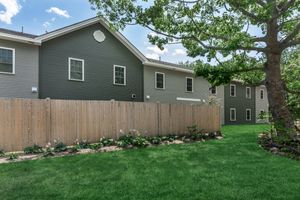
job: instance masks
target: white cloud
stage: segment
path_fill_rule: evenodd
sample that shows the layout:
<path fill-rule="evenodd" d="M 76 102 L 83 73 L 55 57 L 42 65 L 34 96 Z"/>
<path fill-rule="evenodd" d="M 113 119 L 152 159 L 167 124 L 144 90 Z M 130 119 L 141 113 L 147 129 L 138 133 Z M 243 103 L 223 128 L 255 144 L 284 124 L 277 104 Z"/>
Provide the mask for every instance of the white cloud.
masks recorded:
<path fill-rule="evenodd" d="M 52 7 L 47 10 L 46 11 L 46 12 L 55 14 L 62 17 L 69 18 L 70 18 L 70 16 L 67 10 L 63 10 L 57 7 Z"/>
<path fill-rule="evenodd" d="M 165 48 L 162 50 L 156 46 L 149 46 L 151 47 L 147 47 L 147 50 L 160 55 L 164 55 L 164 54 L 168 53 L 168 49 L 166 48 Z"/>
<path fill-rule="evenodd" d="M 175 49 L 175 50 L 172 55 L 175 56 L 186 56 L 186 51 L 182 49 Z"/>
<path fill-rule="evenodd" d="M 47 21 L 45 22 L 44 22 L 42 26 L 43 26 L 46 31 L 48 30 L 48 29 L 51 25 L 51 23 Z"/>
<path fill-rule="evenodd" d="M 155 32 L 150 32 L 149 35 L 153 37 L 159 35 Z"/>
<path fill-rule="evenodd" d="M 144 55 L 147 56 L 145 57 L 152 59 L 159 60 L 159 55 L 154 53 L 148 53 Z"/>
<path fill-rule="evenodd" d="M 0 21 L 5 22 L 3 23 L 11 24 L 11 21 L 12 17 L 13 17 L 19 13 L 22 7 L 19 3 L 18 0 L 0 0 L 0 4 L 4 6 L 5 8 L 5 10 L 1 10 L 0 13 Z"/>

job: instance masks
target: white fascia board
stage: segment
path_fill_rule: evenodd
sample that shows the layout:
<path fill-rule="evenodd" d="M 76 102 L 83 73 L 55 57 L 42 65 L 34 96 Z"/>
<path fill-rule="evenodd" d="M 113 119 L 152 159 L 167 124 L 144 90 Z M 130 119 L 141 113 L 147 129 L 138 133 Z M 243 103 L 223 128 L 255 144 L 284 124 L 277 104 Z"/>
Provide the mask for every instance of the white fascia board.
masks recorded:
<path fill-rule="evenodd" d="M 11 34 L 4 33 L 0 33 L 0 39 L 2 39 L 12 41 L 24 43 L 35 45 L 40 45 L 40 43 L 34 39 L 21 36 L 19 36 Z"/>
<path fill-rule="evenodd" d="M 194 71 L 192 70 L 184 69 L 176 67 L 169 65 L 157 63 L 148 61 L 147 61 L 143 63 L 143 65 L 153 67 L 161 68 L 169 70 L 177 71 L 182 72 L 193 74 L 194 74 Z"/>

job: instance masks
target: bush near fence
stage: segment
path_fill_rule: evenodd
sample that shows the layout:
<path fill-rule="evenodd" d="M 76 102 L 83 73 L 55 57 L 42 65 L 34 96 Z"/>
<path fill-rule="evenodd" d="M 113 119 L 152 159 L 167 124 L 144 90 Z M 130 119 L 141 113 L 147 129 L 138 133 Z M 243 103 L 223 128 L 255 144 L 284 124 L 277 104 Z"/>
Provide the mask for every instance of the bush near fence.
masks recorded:
<path fill-rule="evenodd" d="M 77 140 L 87 140 L 90 142 L 98 142 L 101 137 L 118 138 L 123 134 L 128 132 L 134 129 L 147 136 L 174 134 L 185 134 L 188 126 L 195 125 L 207 131 L 220 131 L 220 107 L 215 105 L 168 104 L 133 102 L 101 101 L 54 100 L 14 99 L 0 99 L 0 149 L 7 151 L 15 151 L 22 150 L 26 147 L 35 144 L 43 146 L 56 139 L 61 141 L 68 145 L 72 145 Z"/>

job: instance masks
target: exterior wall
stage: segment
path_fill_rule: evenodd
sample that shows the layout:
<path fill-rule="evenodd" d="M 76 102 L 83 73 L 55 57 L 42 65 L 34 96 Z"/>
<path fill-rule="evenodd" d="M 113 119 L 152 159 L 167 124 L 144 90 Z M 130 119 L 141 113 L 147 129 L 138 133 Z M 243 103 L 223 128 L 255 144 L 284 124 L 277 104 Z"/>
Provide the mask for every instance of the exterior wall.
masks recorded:
<path fill-rule="evenodd" d="M 39 49 L 37 46 L 9 41 L 4 40 L 0 39 L 0 46 L 15 49 L 15 74 L 0 74 L 0 97 L 15 98 L 38 98 L 38 93 L 32 93 L 32 87 L 38 87 L 38 79 Z"/>
<path fill-rule="evenodd" d="M 224 115 L 225 120 L 225 124 L 255 124 L 256 122 L 256 92 L 255 87 L 251 87 L 251 99 L 247 99 L 246 96 L 246 86 L 241 83 L 237 82 L 233 82 L 231 83 L 236 85 L 236 97 L 231 97 L 230 94 L 230 84 L 225 86 L 224 89 L 224 93 L 225 111 L 224 110 L 225 117 Z M 236 121 L 230 121 L 230 108 L 235 108 L 236 110 Z M 246 109 L 251 109 L 251 121 L 247 121 L 246 118 Z"/>
<path fill-rule="evenodd" d="M 186 77 L 193 77 L 193 74 L 181 72 L 159 68 L 154 67 L 144 66 L 144 98 L 145 102 L 175 103 L 180 103 L 199 104 L 208 103 L 212 96 L 209 89 L 210 85 L 206 80 L 201 77 L 194 78 L 194 92 L 186 92 Z M 165 90 L 155 88 L 155 72 L 160 72 L 165 74 Z M 217 88 L 216 103 L 221 106 L 221 116 L 224 116 L 223 112 L 224 104 L 224 88 L 225 87 L 221 86 Z M 188 99 L 183 101 L 181 100 L 177 100 L 178 97 L 183 98 Z M 223 125 L 224 118 L 222 118 L 221 120 Z M 201 102 L 197 101 L 191 101 L 194 100 L 201 100 Z"/>
<path fill-rule="evenodd" d="M 260 114 L 260 113 L 262 110 L 266 112 L 268 112 L 269 108 L 269 106 L 267 94 L 267 90 L 265 86 L 258 86 L 260 87 L 256 87 L 256 115 L 257 121 L 255 122 L 260 123 L 266 123 L 269 121 L 265 119 L 266 120 L 260 119 L 258 118 Z M 264 97 L 265 98 L 261 99 L 260 91 L 263 90 L 264 92 Z"/>
<path fill-rule="evenodd" d="M 40 98 L 65 99 L 92 100 L 110 100 L 112 99 L 122 101 L 143 101 L 143 66 L 141 61 L 137 58 L 120 42 L 108 31 L 104 27 L 99 24 L 95 24 L 90 26 L 48 41 L 42 44 L 40 51 Z M 85 62 L 85 77 L 83 82 L 73 81 L 68 80 L 68 57 L 83 59 Z M 113 65 L 117 65 L 126 66 L 126 86 L 118 86 L 113 84 Z M 94 39 L 93 34 L 96 30 L 100 30 L 105 34 L 106 38 L 103 42 L 99 43 Z M 132 94 L 136 94 L 136 99 L 132 99 Z"/>

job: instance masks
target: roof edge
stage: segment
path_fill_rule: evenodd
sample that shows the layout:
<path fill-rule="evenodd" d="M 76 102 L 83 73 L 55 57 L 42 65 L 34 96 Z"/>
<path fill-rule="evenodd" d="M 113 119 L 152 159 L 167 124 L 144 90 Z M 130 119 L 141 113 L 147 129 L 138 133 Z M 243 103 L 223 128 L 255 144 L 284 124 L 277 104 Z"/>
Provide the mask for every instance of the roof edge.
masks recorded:
<path fill-rule="evenodd" d="M 187 73 L 194 74 L 194 71 L 193 70 L 185 69 L 173 66 L 170 65 L 157 63 L 149 61 L 145 61 L 147 62 L 143 62 L 143 65 L 153 67 L 161 68 L 170 70 L 174 71 L 183 72 Z"/>

